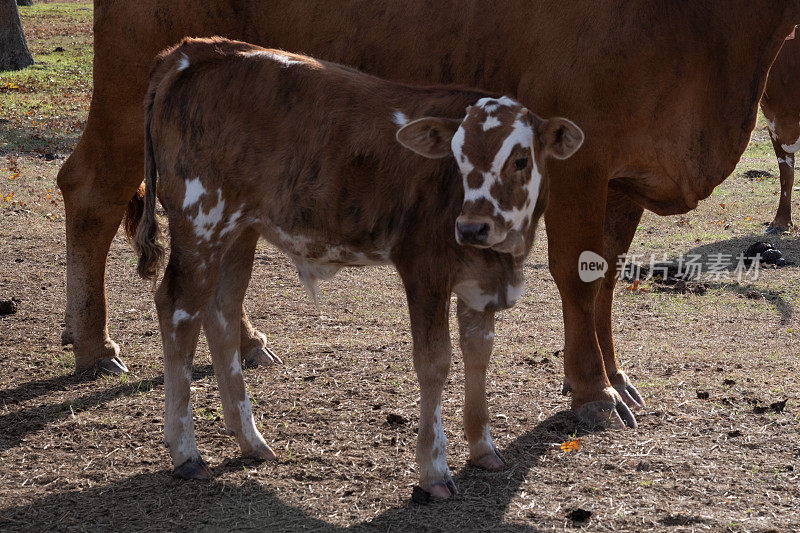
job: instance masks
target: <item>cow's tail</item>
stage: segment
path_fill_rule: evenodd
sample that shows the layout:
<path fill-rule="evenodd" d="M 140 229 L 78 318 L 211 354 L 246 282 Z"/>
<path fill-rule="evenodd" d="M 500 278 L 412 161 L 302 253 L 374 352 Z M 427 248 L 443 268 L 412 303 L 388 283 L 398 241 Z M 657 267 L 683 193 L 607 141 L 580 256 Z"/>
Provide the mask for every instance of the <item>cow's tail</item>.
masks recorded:
<path fill-rule="evenodd" d="M 126 223 L 126 227 L 130 232 L 136 226 L 136 232 L 132 242 L 134 249 L 139 257 L 137 269 L 139 275 L 144 279 L 155 280 L 164 254 L 164 247 L 158 242 L 159 234 L 158 222 L 155 216 L 157 170 L 156 166 L 151 134 L 151 128 L 153 104 L 157 84 L 151 83 L 145 102 L 145 129 L 144 133 L 145 163 L 145 184 L 143 208 L 139 213 L 138 222 L 131 227 Z M 129 213 L 132 206 L 129 202 Z M 135 201 L 135 197 L 131 202 Z"/>
<path fill-rule="evenodd" d="M 127 206 L 123 219 L 123 227 L 129 241 L 132 243 L 136 235 L 137 229 L 144 211 L 144 206 L 145 188 L 143 182 L 137 190 L 135 194 L 130 200 Z"/>

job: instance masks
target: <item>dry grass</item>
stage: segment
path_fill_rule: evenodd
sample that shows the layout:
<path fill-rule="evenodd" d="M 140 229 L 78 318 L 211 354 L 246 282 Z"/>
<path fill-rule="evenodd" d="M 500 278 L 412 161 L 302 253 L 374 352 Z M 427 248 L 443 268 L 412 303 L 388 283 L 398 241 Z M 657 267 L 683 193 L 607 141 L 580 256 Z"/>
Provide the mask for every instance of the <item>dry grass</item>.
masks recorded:
<path fill-rule="evenodd" d="M 460 418 L 464 379 L 457 346 L 443 407 L 450 462 L 462 495 L 450 502 L 421 506 L 408 502 L 416 476 L 413 458 L 418 391 L 411 364 L 407 312 L 398 277 L 389 269 L 347 270 L 323 287 L 318 311 L 307 301 L 289 261 L 265 245 L 260 247 L 247 303 L 252 318 L 287 364 L 245 373 L 261 432 L 281 455 L 275 464 L 251 464 L 240 460 L 234 440 L 223 433 L 219 397 L 206 346 L 201 343 L 195 363 L 193 398 L 199 446 L 217 475 L 209 484 L 172 480 L 168 453 L 162 444 L 163 389 L 159 339 L 150 290 L 136 278 L 133 255 L 121 234 L 113 243 L 108 268 L 110 327 L 132 371 L 128 378 L 85 381 L 73 378 L 73 353 L 59 345 L 64 295 L 63 207 L 56 193 L 47 198 L 61 160 L 46 161 L 33 137 L 58 138 L 54 155 L 66 153 L 78 132 L 52 121 L 84 121 L 91 79 L 69 74 L 78 61 L 76 51 L 66 51 L 76 58 L 62 69 L 52 64 L 52 82 L 44 83 L 31 72 L 12 75 L 15 81 L 31 74 L 32 93 L 13 94 L 15 105 L 2 132 L 2 160 L 0 194 L 14 198 L 0 203 L 0 298 L 19 298 L 20 312 L 0 319 L 0 465 L 0 528 L 4 530 L 164 529 L 355 530 L 547 530 L 582 526 L 591 530 L 690 530 L 775 531 L 800 529 L 798 475 L 800 345 L 796 308 L 800 300 L 798 266 L 764 272 L 756 282 L 740 285 L 718 282 L 704 296 L 618 290 L 615 327 L 620 359 L 648 402 L 637 431 L 595 433 L 579 427 L 567 411 L 568 400 L 560 397 L 562 325 L 557 289 L 545 265 L 546 241 L 543 232 L 526 268 L 526 293 L 517 308 L 500 314 L 489 385 L 495 440 L 513 466 L 501 473 L 486 473 L 468 466 Z M 737 171 L 695 211 L 682 217 L 645 216 L 631 252 L 673 256 L 691 251 L 737 253 L 759 238 L 777 203 L 777 180 L 750 181 L 741 176 L 746 169 L 778 170 L 760 129 Z M 74 10 L 88 6 L 48 4 L 21 10 L 35 57 L 50 48 L 49 41 L 85 43 L 91 39 L 90 12 Z M 776 241 L 789 260 L 800 261 L 797 233 Z M 44 102 L 33 125 L 24 113 L 34 97 Z M 551 445 L 581 437 L 579 450 L 565 453 Z M 586 523 L 575 523 L 567 517 L 577 507 L 593 512 Z M 78 98 L 75 110 L 56 94 L 63 89 Z M 758 408 L 788 398 L 781 413 Z M 388 424 L 388 415 L 402 415 L 406 424 Z M 744 298 L 748 289 L 762 292 L 764 299 Z"/>

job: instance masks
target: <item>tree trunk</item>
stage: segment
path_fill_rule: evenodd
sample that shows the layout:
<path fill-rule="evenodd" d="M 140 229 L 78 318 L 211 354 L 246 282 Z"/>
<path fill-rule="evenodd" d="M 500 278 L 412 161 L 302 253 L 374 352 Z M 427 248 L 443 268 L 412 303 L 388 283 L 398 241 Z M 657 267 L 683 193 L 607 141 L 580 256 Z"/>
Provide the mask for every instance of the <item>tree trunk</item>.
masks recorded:
<path fill-rule="evenodd" d="M 33 63 L 32 58 L 27 46 L 18 11 L 16 0 L 0 0 L 0 71 L 21 69 Z"/>
<path fill-rule="evenodd" d="M 17 5 L 22 6 L 32 6 L 33 3 L 32 0 L 15 0 L 17 1 Z"/>

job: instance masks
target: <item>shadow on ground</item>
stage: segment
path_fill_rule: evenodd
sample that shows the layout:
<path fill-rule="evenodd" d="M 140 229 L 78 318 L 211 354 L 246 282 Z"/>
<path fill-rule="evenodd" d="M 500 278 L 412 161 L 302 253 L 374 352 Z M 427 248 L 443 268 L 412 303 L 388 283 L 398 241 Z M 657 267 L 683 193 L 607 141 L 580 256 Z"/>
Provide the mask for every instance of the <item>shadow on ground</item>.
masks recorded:
<path fill-rule="evenodd" d="M 4 451 L 17 445 L 29 434 L 43 429 L 51 423 L 71 415 L 124 396 L 133 396 L 147 392 L 158 386 L 163 385 L 163 375 L 156 378 L 121 384 L 107 389 L 100 389 L 75 399 L 29 407 L 0 416 L 0 451 Z M 28 400 L 60 390 L 67 390 L 67 386 L 77 384 L 92 378 L 70 374 L 26 382 L 13 389 L 0 391 L 0 402 L 7 406 L 21 403 Z M 212 375 L 214 370 L 210 364 L 193 369 L 193 378 L 196 379 Z"/>
<path fill-rule="evenodd" d="M 536 531 L 528 526 L 506 522 L 503 516 L 527 475 L 553 443 L 591 433 L 589 429 L 581 427 L 569 411 L 562 411 L 544 421 L 509 444 L 502 452 L 512 465 L 508 470 L 497 473 L 488 473 L 465 464 L 455 470 L 454 480 L 462 493 L 454 500 L 421 505 L 410 502 L 410 493 L 404 506 L 388 509 L 370 520 L 344 528 L 329 523 L 285 502 L 273 489 L 256 481 L 248 481 L 238 486 L 220 481 L 188 482 L 174 479 L 168 470 L 139 474 L 111 483 L 99 484 L 91 488 L 50 494 L 30 504 L 6 508 L 0 515 L 0 531 L 28 531 L 55 527 L 59 529 L 86 528 L 120 531 L 151 529 L 213 530 L 258 529 L 262 531 L 339 530 L 423 531 L 438 530 L 446 523 L 449 529 L 470 530 Z M 163 378 L 119 386 L 87 395 L 73 402 L 72 406 L 95 405 L 120 396 L 133 395 L 144 386 L 161 383 Z M 18 424 L 28 418 L 27 428 L 39 427 L 63 415 L 63 408 L 51 405 L 10 415 Z M 241 467 L 238 461 L 228 461 L 213 469 L 217 475 Z M 14 421 L 2 419 L 0 423 L 0 431 L 7 431 Z M 18 433 L 10 440 L 4 439 L 4 449 L 21 439 Z M 45 380 L 55 387 L 61 386 L 60 378 Z M 269 466 L 258 469 L 270 476 Z"/>
<path fill-rule="evenodd" d="M 682 255 L 685 259 L 694 256 L 702 256 L 701 262 L 704 267 L 702 281 L 704 281 L 707 266 L 714 261 L 711 257 L 716 254 L 722 254 L 733 262 L 730 271 L 736 267 L 737 259 L 752 244 L 758 242 L 769 242 L 782 251 L 784 257 L 789 264 L 781 269 L 797 269 L 800 262 L 800 239 L 766 234 L 752 234 L 746 236 L 738 237 L 723 241 L 717 241 L 692 248 Z M 767 302 L 773 306 L 780 317 L 780 324 L 784 325 L 789 323 L 793 315 L 793 308 L 779 291 L 760 288 L 758 290 Z M 728 277 L 720 280 L 707 282 L 709 288 L 733 293 L 744 297 L 754 288 L 751 281 L 746 278 L 740 283 L 736 283 L 736 277 L 731 271 Z M 774 268 L 766 265 L 760 265 L 760 276 L 764 270 Z M 676 262 L 680 256 L 667 258 L 667 262 Z"/>

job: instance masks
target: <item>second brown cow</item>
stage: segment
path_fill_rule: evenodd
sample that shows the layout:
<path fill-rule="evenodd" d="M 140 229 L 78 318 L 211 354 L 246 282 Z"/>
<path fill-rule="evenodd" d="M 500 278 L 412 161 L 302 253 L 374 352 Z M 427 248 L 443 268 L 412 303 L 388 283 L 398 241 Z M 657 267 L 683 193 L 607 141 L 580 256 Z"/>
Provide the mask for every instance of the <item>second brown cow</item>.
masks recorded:
<path fill-rule="evenodd" d="M 196 447 L 190 402 L 191 362 L 201 325 L 205 330 L 220 389 L 227 428 L 236 436 L 243 454 L 269 460 L 275 456 L 255 426 L 242 375 L 238 351 L 242 303 L 250 277 L 257 240 L 261 235 L 292 258 L 304 284 L 313 296 L 315 280 L 329 278 L 343 266 L 394 264 L 406 288 L 413 342 L 413 361 L 420 385 L 420 424 L 416 452 L 421 488 L 434 497 L 447 498 L 456 492 L 448 467 L 441 413 L 441 394 L 449 369 L 451 353 L 448 322 L 451 293 L 455 292 L 466 383 L 464 422 L 472 463 L 493 470 L 505 465 L 491 441 L 484 377 L 493 344 L 495 311 L 513 306 L 523 290 L 522 263 L 530 249 L 548 196 L 547 158 L 567 159 L 583 144 L 583 133 L 575 124 L 563 118 L 541 119 L 510 98 L 450 87 L 415 87 L 382 80 L 340 65 L 238 42 L 216 38 L 188 40 L 161 56 L 153 72 L 146 102 L 145 131 L 147 196 L 145 210 L 136 238 L 140 275 L 154 279 L 163 250 L 157 241 L 158 227 L 154 217 L 156 173 L 160 175 L 161 199 L 168 216 L 171 241 L 170 259 L 156 297 L 165 355 L 166 438 L 177 474 L 191 479 L 211 475 Z M 628 409 L 624 409 L 625 423 L 636 424 Z"/>

